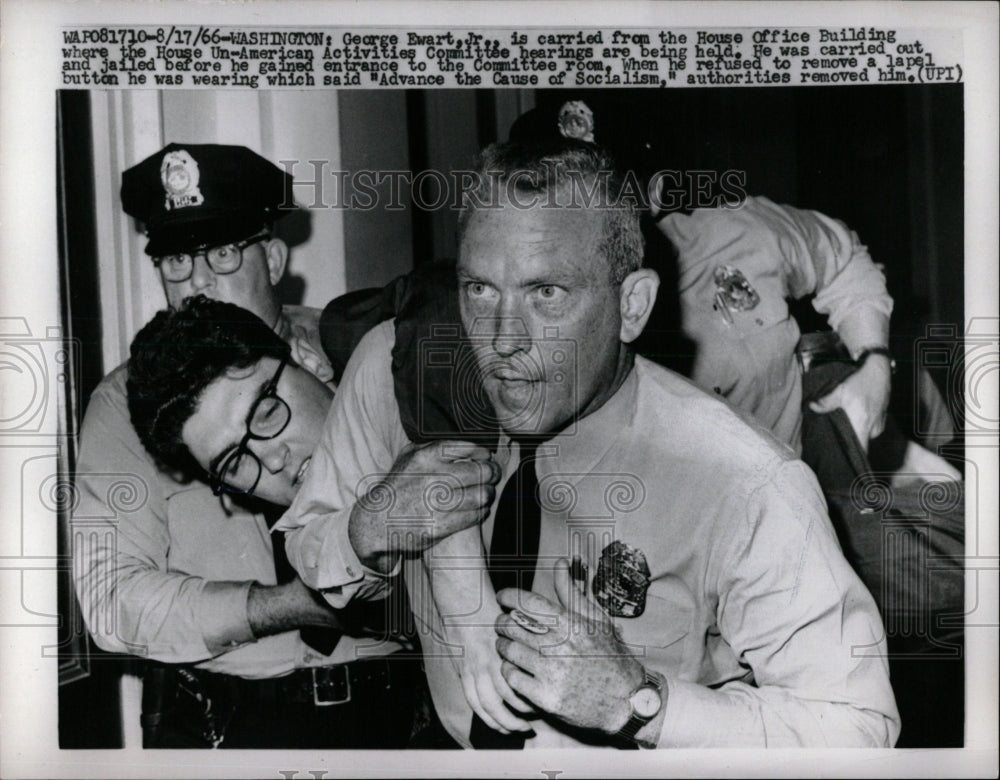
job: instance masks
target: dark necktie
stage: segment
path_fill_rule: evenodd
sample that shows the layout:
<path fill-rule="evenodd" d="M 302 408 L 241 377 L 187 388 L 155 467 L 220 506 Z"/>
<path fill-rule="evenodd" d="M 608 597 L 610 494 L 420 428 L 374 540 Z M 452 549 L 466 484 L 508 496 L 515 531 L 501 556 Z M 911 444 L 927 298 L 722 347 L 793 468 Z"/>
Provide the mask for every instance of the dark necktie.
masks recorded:
<path fill-rule="evenodd" d="M 310 626 L 300 628 L 299 632 L 302 641 L 317 652 L 324 656 L 330 656 L 343 634 L 336 629 Z M 272 531 L 271 536 L 275 568 L 278 584 L 283 584 L 293 581 L 297 575 L 286 556 L 284 533 L 280 531 Z"/>
<path fill-rule="evenodd" d="M 520 460 L 517 468 L 506 483 L 498 499 L 488 562 L 488 568 L 495 591 L 508 587 L 518 587 L 525 590 L 531 590 L 537 559 L 540 535 L 541 511 L 537 495 L 538 483 L 535 467 L 537 444 L 522 442 L 520 446 Z M 475 714 L 470 732 L 470 742 L 477 749 L 523 749 L 526 736 L 523 732 L 503 734 L 492 729 Z"/>
<path fill-rule="evenodd" d="M 525 590 L 531 590 L 537 559 L 540 533 L 541 513 L 537 497 L 538 483 L 536 471 L 537 443 L 521 443 L 519 465 L 506 483 L 498 499 L 488 563 L 491 580 L 496 591 L 508 587 L 518 587 Z"/>

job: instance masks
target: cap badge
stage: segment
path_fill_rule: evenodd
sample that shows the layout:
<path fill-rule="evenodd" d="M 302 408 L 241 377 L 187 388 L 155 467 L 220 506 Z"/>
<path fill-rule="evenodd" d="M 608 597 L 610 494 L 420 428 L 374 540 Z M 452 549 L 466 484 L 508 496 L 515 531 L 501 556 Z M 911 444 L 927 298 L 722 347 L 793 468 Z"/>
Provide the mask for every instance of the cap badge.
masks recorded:
<path fill-rule="evenodd" d="M 560 109 L 558 116 L 558 124 L 559 132 L 563 137 L 593 143 L 595 142 L 594 129 L 594 117 L 590 108 L 582 101 L 567 101 Z"/>
<path fill-rule="evenodd" d="M 200 175 L 197 162 L 184 150 L 177 150 L 165 155 L 161 164 L 160 173 L 161 180 L 166 193 L 165 208 L 171 210 L 200 205 L 204 202 L 204 198 L 199 188 L 199 179 Z"/>

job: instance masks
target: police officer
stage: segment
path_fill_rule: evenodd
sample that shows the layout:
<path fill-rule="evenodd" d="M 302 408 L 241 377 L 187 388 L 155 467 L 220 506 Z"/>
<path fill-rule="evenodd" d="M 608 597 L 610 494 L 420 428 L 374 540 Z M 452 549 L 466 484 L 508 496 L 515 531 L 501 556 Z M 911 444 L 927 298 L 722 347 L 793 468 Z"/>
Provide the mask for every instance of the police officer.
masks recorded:
<path fill-rule="evenodd" d="M 90 634 L 101 649 L 146 658 L 143 704 L 144 747 L 404 747 L 410 735 L 422 676 L 418 661 L 389 636 L 377 616 L 334 611 L 305 587 L 286 563 L 282 540 L 268 530 L 276 519 L 275 509 L 214 495 L 209 486 L 187 475 L 163 473 L 146 454 L 129 421 L 126 397 L 127 364 L 107 375 L 92 395 L 82 426 L 76 480 L 79 498 L 73 521 L 84 532 L 74 550 L 76 590 Z M 142 223 L 149 240 L 145 249 L 158 271 L 170 307 L 195 294 L 230 302 L 256 313 L 293 347 L 293 357 L 326 382 L 333 375 L 317 339 L 318 310 L 281 305 L 275 288 L 285 272 L 288 246 L 271 232 L 272 224 L 293 209 L 292 177 L 246 147 L 172 143 L 122 174 L 122 209 Z"/>

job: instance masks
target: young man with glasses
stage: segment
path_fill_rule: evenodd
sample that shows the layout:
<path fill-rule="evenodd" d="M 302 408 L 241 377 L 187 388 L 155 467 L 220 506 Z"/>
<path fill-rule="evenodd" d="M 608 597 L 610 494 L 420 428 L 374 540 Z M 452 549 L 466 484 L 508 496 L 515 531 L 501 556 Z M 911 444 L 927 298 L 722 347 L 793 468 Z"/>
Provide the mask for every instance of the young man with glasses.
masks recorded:
<path fill-rule="evenodd" d="M 178 310 L 163 310 L 133 340 L 128 386 L 131 418 L 142 442 L 163 465 L 208 482 L 215 496 L 260 497 L 280 507 L 290 503 L 307 470 L 317 434 L 333 400 L 332 389 L 292 361 L 289 346 L 246 310 L 197 295 L 185 301 Z"/>
<path fill-rule="evenodd" d="M 273 375 L 267 382 L 254 400 L 246 416 L 246 432 L 236 447 L 231 447 L 212 459 L 209 465 L 210 483 L 215 494 L 221 494 L 227 485 L 232 485 L 249 495 L 253 494 L 260 481 L 263 471 L 262 463 L 249 446 L 251 441 L 270 441 L 282 433 L 291 419 L 291 411 L 288 405 L 277 393 L 277 386 L 289 359 L 283 357 Z M 309 457 L 303 458 L 292 482 L 299 482 L 308 467 Z M 202 411 L 211 410 L 211 404 L 206 402 Z M 196 437 L 202 429 L 194 429 L 191 434 Z"/>
<path fill-rule="evenodd" d="M 230 304 L 196 296 L 185 301 L 178 309 L 161 311 L 139 332 L 132 344 L 129 365 L 128 402 L 132 423 L 148 453 L 164 468 L 210 484 L 215 494 L 241 500 L 258 499 L 280 506 L 289 506 L 300 488 L 326 420 L 333 396 L 328 386 L 293 361 L 289 347 L 252 313 Z M 358 549 L 364 550 L 364 539 L 374 540 L 379 554 L 392 559 L 386 569 L 394 569 L 400 553 L 418 553 L 447 535 L 481 521 L 492 502 L 499 471 L 486 448 L 462 441 L 443 441 L 415 450 L 412 472 L 388 488 L 402 506 L 409 491 L 421 501 L 427 492 L 426 475 L 438 487 L 459 488 L 457 502 L 448 501 L 436 522 L 391 550 L 385 549 L 383 527 L 358 527 Z M 378 612 L 391 613 L 393 602 L 378 599 L 393 592 L 402 595 L 402 584 L 383 577 L 372 580 L 377 586 L 364 594 Z M 383 703 L 385 719 L 399 718 L 408 702 L 396 699 Z M 409 746 L 434 748 L 442 737 L 432 729 Z M 364 610 L 361 598 L 350 607 Z M 331 549 L 329 555 L 347 554 Z"/>
<path fill-rule="evenodd" d="M 388 656 L 402 647 L 395 641 L 365 639 L 342 624 L 355 618 L 328 608 L 296 579 L 268 531 L 277 513 L 266 505 L 214 495 L 208 484 L 179 473 L 169 476 L 146 454 L 129 420 L 126 396 L 127 366 L 113 370 L 93 393 L 82 425 L 76 479 L 79 501 L 72 516 L 81 541 L 74 548 L 74 581 L 85 621 L 96 644 L 104 650 L 146 658 L 143 709 L 145 747 L 403 747 L 408 741 L 422 679 L 417 662 Z M 333 376 L 317 339 L 318 310 L 281 305 L 275 287 L 285 272 L 289 249 L 269 229 L 292 206 L 292 177 L 245 147 L 171 144 L 122 174 L 122 209 L 143 224 L 149 240 L 146 249 L 159 271 L 168 305 L 176 309 L 192 294 L 240 305 L 264 320 L 275 340 L 324 381 Z M 178 353 L 194 360 L 189 343 L 177 342 Z M 324 404 L 329 404 L 330 390 L 317 381 Z"/>

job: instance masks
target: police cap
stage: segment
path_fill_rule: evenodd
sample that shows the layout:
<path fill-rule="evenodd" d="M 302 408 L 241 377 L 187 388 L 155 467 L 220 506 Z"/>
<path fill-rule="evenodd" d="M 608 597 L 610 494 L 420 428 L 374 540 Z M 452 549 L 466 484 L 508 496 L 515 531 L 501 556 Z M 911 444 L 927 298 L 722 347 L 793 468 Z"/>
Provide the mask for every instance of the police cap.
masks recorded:
<path fill-rule="evenodd" d="M 292 190 L 293 176 L 244 146 L 183 144 L 172 143 L 122 174 L 121 198 L 124 211 L 143 223 L 149 241 L 145 249 L 147 255 L 156 256 L 229 243 L 249 237 L 295 208 Z"/>

